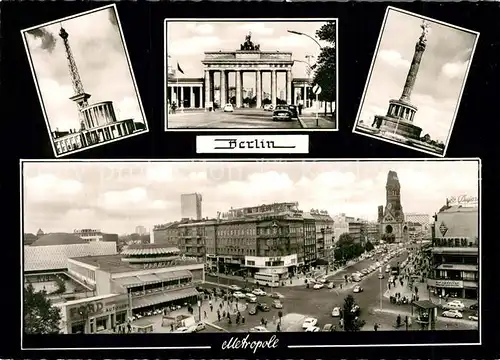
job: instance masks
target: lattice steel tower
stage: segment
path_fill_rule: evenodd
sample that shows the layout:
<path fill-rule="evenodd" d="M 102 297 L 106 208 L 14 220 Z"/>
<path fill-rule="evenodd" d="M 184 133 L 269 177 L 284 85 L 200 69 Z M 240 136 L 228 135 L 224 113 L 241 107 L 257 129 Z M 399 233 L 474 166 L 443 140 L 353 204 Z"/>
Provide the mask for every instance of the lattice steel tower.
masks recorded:
<path fill-rule="evenodd" d="M 63 40 L 64 45 L 73 88 L 75 95 L 69 98 L 76 103 L 78 108 L 81 130 L 85 129 L 85 122 L 81 110 L 89 105 L 88 104 L 87 100 L 92 96 L 85 92 L 71 48 L 69 44 L 69 35 L 62 26 L 60 30 L 59 35 Z"/>

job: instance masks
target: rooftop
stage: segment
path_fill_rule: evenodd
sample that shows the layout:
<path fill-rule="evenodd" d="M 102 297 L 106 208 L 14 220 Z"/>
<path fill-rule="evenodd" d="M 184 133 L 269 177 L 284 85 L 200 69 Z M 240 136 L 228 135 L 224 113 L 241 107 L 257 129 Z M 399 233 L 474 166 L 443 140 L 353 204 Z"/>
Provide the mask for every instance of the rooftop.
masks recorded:
<path fill-rule="evenodd" d="M 141 265 L 133 265 L 121 260 L 124 257 L 120 254 L 116 255 L 87 256 L 81 257 L 72 258 L 72 260 L 84 263 L 88 265 L 93 266 L 101 270 L 111 273 L 123 273 L 127 272 L 136 271 L 142 269 Z M 188 257 L 180 257 L 176 259 L 171 261 L 160 261 L 165 264 L 162 268 L 194 264 L 199 263 L 196 259 Z"/>
<path fill-rule="evenodd" d="M 86 244 L 87 242 L 79 237 L 73 234 L 67 233 L 52 233 L 43 235 L 30 246 L 41 246 L 58 245 L 81 244 Z"/>

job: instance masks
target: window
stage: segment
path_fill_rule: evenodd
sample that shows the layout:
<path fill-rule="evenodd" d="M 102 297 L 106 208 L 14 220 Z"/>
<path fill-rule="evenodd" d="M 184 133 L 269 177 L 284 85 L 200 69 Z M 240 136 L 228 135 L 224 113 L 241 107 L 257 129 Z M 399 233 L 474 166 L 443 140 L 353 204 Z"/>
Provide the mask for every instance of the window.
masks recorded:
<path fill-rule="evenodd" d="M 255 265 L 255 261 L 247 260 L 247 265 L 251 266 Z"/>

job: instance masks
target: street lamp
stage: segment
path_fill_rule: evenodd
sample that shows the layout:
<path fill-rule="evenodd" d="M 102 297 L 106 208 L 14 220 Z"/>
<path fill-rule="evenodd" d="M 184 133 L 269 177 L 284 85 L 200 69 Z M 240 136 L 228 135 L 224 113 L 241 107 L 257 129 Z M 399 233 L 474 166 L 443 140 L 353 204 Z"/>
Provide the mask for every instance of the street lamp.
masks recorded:
<path fill-rule="evenodd" d="M 201 301 L 198 299 L 197 303 L 199 312 L 199 320 L 201 323 L 202 318 L 201 317 Z"/>
<path fill-rule="evenodd" d="M 305 36 L 309 38 L 315 42 L 319 47 L 322 51 L 323 48 L 319 42 L 313 37 L 309 35 L 308 34 L 293 30 L 287 30 L 287 32 L 293 34 L 298 35 Z"/>

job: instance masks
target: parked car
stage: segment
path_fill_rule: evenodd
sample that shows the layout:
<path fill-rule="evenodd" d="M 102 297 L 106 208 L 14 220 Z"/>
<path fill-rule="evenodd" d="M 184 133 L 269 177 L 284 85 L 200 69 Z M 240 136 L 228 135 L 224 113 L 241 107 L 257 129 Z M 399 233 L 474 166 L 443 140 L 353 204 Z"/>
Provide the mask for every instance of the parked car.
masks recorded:
<path fill-rule="evenodd" d="M 331 324 L 325 324 L 322 330 L 322 332 L 330 332 L 334 331 L 334 326 Z"/>
<path fill-rule="evenodd" d="M 263 108 L 266 111 L 272 111 L 274 110 L 274 106 L 271 104 L 265 104 Z"/>
<path fill-rule="evenodd" d="M 463 316 L 461 312 L 457 310 L 447 310 L 442 313 L 442 315 L 443 317 L 456 318 L 460 319 L 464 317 Z"/>
<path fill-rule="evenodd" d="M 317 289 L 315 290 L 322 289 L 324 286 L 324 284 L 320 283 L 316 283 L 313 287 L 313 289 Z"/>
<path fill-rule="evenodd" d="M 465 306 L 461 301 L 457 300 L 454 300 L 447 303 L 443 306 L 443 309 L 450 310 L 454 310 L 463 311 L 465 307 Z"/>
<path fill-rule="evenodd" d="M 305 332 L 320 332 L 320 328 L 316 326 L 311 326 L 307 328 L 306 327 Z"/>
<path fill-rule="evenodd" d="M 253 289 L 246 287 L 241 290 L 243 293 L 253 293 Z"/>
<path fill-rule="evenodd" d="M 309 317 L 311 318 L 306 318 L 303 323 L 302 327 L 303 329 L 307 329 L 308 328 L 316 325 L 318 321 L 316 318 Z"/>
<path fill-rule="evenodd" d="M 269 330 L 268 330 L 263 326 L 257 326 L 252 328 L 251 327 L 250 332 L 269 332 Z"/>
<path fill-rule="evenodd" d="M 223 107 L 223 111 L 226 112 L 233 112 L 234 110 L 234 108 L 232 104 L 229 103 L 227 104 Z"/>
<path fill-rule="evenodd" d="M 284 120 L 289 121 L 293 120 L 296 116 L 294 116 L 294 112 L 291 110 L 289 105 L 277 105 L 274 111 L 273 112 L 273 121 L 277 121 Z"/>
<path fill-rule="evenodd" d="M 246 295 L 245 293 L 246 298 L 249 303 L 255 303 L 257 302 L 257 298 L 256 295 L 255 295 L 251 293 L 247 293 Z"/>
<path fill-rule="evenodd" d="M 354 315 L 358 316 L 360 312 L 360 308 L 359 305 L 355 304 L 351 309 L 351 313 L 356 314 Z"/>
<path fill-rule="evenodd" d="M 236 285 L 233 285 L 229 286 L 229 289 L 233 291 L 241 291 L 242 289 L 242 288 Z"/>
<path fill-rule="evenodd" d="M 266 296 L 266 292 L 259 288 L 252 290 L 252 292 L 253 294 L 259 296 Z"/>
<path fill-rule="evenodd" d="M 327 282 L 327 278 L 325 277 L 321 277 L 317 279 L 319 280 L 318 281 L 321 283 L 325 284 Z"/>
<path fill-rule="evenodd" d="M 475 314 L 470 316 L 469 315 L 468 319 L 474 321 L 478 321 L 479 319 L 478 313 Z"/>
<path fill-rule="evenodd" d="M 338 307 L 334 307 L 331 314 L 333 318 L 334 317 L 339 317 L 340 315 L 340 308 Z"/>
<path fill-rule="evenodd" d="M 190 329 L 186 327 L 181 327 L 177 328 L 174 332 L 175 333 L 189 333 L 190 331 Z"/>
<path fill-rule="evenodd" d="M 265 303 L 258 303 L 257 305 L 257 309 L 265 312 L 271 311 L 270 310 L 269 306 Z"/>
<path fill-rule="evenodd" d="M 282 309 L 283 307 L 283 305 L 280 300 L 274 300 L 272 304 L 273 307 L 277 309 Z"/>
<path fill-rule="evenodd" d="M 353 291 L 354 293 L 358 293 L 363 292 L 363 288 L 362 287 L 357 285 L 357 286 L 354 287 Z"/>
<path fill-rule="evenodd" d="M 239 299 L 247 298 L 245 297 L 247 296 L 243 293 L 239 291 L 235 291 L 233 294 L 233 296 Z"/>
<path fill-rule="evenodd" d="M 327 287 L 328 289 L 332 289 L 335 288 L 335 284 L 333 282 L 329 282 L 331 283 L 328 283 Z"/>
<path fill-rule="evenodd" d="M 478 303 L 475 303 L 469 306 L 471 307 L 468 307 L 472 310 L 478 310 L 479 306 Z"/>

